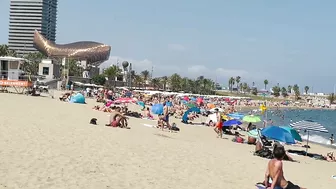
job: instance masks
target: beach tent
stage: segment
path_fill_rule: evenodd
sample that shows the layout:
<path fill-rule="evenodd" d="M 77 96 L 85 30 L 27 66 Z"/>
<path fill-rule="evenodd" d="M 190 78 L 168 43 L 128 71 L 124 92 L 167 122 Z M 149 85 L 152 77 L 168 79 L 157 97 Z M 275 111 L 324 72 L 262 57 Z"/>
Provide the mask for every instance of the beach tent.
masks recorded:
<path fill-rule="evenodd" d="M 188 109 L 184 114 L 182 117 L 182 121 L 183 123 L 187 123 L 188 119 L 188 115 L 191 111 L 192 112 L 200 113 L 200 109 L 196 107 L 191 107 L 193 108 Z"/>
<path fill-rule="evenodd" d="M 328 133 L 329 131 L 324 127 L 320 124 L 311 120 L 301 120 L 303 121 L 294 122 L 289 125 L 295 129 L 299 130 L 303 130 L 307 132 L 308 136 L 307 136 L 306 153 L 307 155 L 309 139 L 309 135 L 311 131 L 317 132 Z"/>
<path fill-rule="evenodd" d="M 71 96 L 70 101 L 72 103 L 74 103 L 85 104 L 85 96 L 84 98 L 83 94 L 79 93 L 75 94 L 77 95 Z"/>

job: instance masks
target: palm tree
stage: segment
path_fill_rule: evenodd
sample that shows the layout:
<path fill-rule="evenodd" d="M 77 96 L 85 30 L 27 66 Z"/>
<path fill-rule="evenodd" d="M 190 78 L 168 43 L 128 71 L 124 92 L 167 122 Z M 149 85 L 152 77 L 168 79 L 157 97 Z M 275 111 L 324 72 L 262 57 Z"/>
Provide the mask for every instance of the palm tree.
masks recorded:
<path fill-rule="evenodd" d="M 267 79 L 265 79 L 264 82 L 265 90 L 267 90 L 267 86 L 269 83 Z"/>
<path fill-rule="evenodd" d="M 243 91 L 243 83 L 240 83 L 239 88 L 242 93 Z"/>
<path fill-rule="evenodd" d="M 294 88 L 290 85 L 288 85 L 287 90 L 288 93 L 292 93 L 292 88 Z"/>
<path fill-rule="evenodd" d="M 137 85 L 139 89 L 142 88 L 140 87 L 143 82 L 143 80 L 141 76 L 139 75 L 135 75 L 134 78 L 134 82 L 136 85 L 136 87 Z"/>
<path fill-rule="evenodd" d="M 293 87 L 293 90 L 295 94 L 295 98 L 297 101 L 300 95 L 300 90 L 298 85 L 296 83 Z"/>
<path fill-rule="evenodd" d="M 308 96 L 309 87 L 310 86 L 305 86 L 304 88 L 306 96 L 307 94 Z"/>
<path fill-rule="evenodd" d="M 114 81 L 114 86 L 116 85 L 115 78 L 121 73 L 121 69 L 117 66 L 115 65 L 113 65 L 109 67 L 104 70 L 103 74 L 108 78 L 110 84 L 111 81 Z"/>
<path fill-rule="evenodd" d="M 189 78 L 185 77 L 181 79 L 181 87 L 182 91 L 188 91 L 189 86 L 188 85 L 188 79 Z"/>
<path fill-rule="evenodd" d="M 231 77 L 229 80 L 229 88 L 231 92 L 233 91 L 233 87 L 235 83 L 235 78 Z"/>
<path fill-rule="evenodd" d="M 237 87 L 237 94 L 239 92 L 238 87 L 239 89 L 239 85 L 241 78 L 240 76 L 237 76 L 235 79 Z"/>
<path fill-rule="evenodd" d="M 174 74 L 170 76 L 169 80 L 170 84 L 170 87 L 172 91 L 180 91 L 181 87 L 181 76 L 179 74 L 175 73 Z"/>
<path fill-rule="evenodd" d="M 247 92 L 248 88 L 248 85 L 245 81 L 243 84 L 243 91 L 246 92 Z"/>
<path fill-rule="evenodd" d="M 330 105 L 334 103 L 335 99 L 335 95 L 336 94 L 332 93 L 326 98 L 329 100 Z"/>
<path fill-rule="evenodd" d="M 283 88 L 282 86 L 281 93 L 283 97 L 287 97 L 288 95 L 287 90 L 284 86 Z"/>
<path fill-rule="evenodd" d="M 166 89 L 168 81 L 168 77 L 167 76 L 163 76 L 162 78 L 161 76 L 161 82 L 163 86 L 163 90 L 166 91 Z"/>
<path fill-rule="evenodd" d="M 153 78 L 151 81 L 151 83 L 154 89 L 160 89 L 160 79 L 158 78 Z"/>
<path fill-rule="evenodd" d="M 141 74 L 143 78 L 145 83 L 148 81 L 150 73 L 148 70 L 145 70 L 141 72 Z"/>

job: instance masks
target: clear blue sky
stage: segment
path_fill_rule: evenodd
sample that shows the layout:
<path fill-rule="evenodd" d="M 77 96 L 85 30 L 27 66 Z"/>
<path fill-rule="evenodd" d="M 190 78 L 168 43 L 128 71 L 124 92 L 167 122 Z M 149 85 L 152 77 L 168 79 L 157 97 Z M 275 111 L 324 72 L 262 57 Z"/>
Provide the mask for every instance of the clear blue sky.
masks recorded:
<path fill-rule="evenodd" d="M 311 0 L 210 0 L 205 1 L 197 0 L 117 0 L 59 0 L 58 12 L 57 43 L 66 43 L 81 40 L 91 40 L 105 43 L 112 46 L 111 59 L 103 65 L 109 65 L 117 60 L 130 60 L 138 72 L 154 67 L 153 77 L 176 72 L 184 76 L 196 77 L 202 75 L 209 77 L 221 83 L 226 84 L 229 77 L 239 75 L 250 84 L 254 81 L 261 87 L 264 79 L 268 79 L 271 85 L 278 83 L 285 86 L 297 83 L 302 89 L 306 84 L 316 91 L 331 92 L 336 81 L 336 52 L 336 1 L 328 0 L 321 1 Z M 7 43 L 8 29 L 9 0 L 0 0 L 0 43 Z"/>

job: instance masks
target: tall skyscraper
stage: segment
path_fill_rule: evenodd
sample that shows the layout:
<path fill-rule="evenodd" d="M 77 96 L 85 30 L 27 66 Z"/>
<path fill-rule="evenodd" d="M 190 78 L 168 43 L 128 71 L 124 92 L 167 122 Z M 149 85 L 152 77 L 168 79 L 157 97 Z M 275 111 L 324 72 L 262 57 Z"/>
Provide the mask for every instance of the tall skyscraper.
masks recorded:
<path fill-rule="evenodd" d="M 23 55 L 37 51 L 34 47 L 33 41 L 34 37 L 34 31 L 36 30 L 40 32 L 49 40 L 55 42 L 56 38 L 56 32 L 57 10 L 57 0 L 11 0 L 10 7 L 9 39 L 8 42 L 9 49 L 16 51 L 18 55 Z"/>

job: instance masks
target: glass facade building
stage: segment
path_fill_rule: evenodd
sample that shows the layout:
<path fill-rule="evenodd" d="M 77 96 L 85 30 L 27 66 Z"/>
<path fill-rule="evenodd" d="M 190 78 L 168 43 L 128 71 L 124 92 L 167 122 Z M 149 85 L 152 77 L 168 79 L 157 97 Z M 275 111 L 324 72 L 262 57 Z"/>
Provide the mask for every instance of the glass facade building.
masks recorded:
<path fill-rule="evenodd" d="M 11 0 L 10 5 L 10 9 L 9 34 L 8 43 L 9 49 L 16 51 L 19 56 L 22 56 L 29 53 L 38 52 L 34 47 L 34 33 L 36 29 L 38 31 L 49 40 L 55 43 L 56 39 L 56 32 L 57 12 L 57 8 L 58 0 Z"/>

